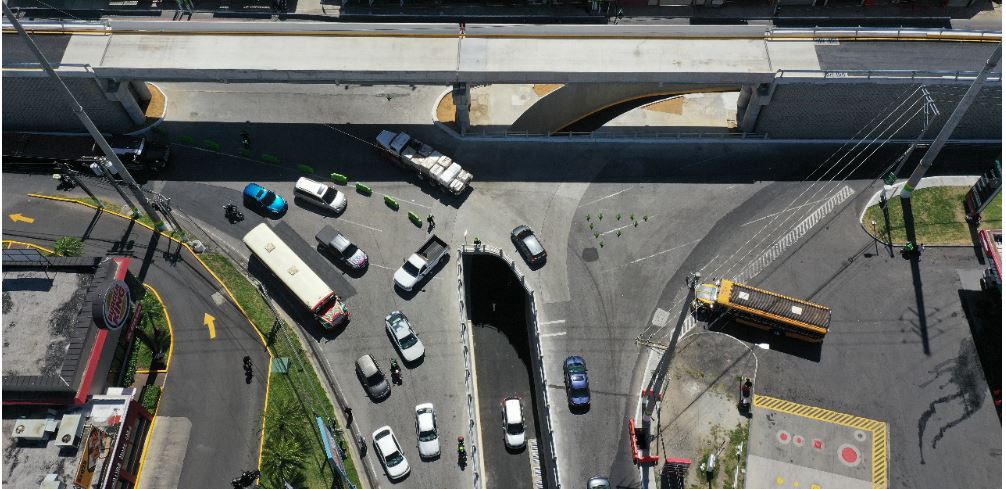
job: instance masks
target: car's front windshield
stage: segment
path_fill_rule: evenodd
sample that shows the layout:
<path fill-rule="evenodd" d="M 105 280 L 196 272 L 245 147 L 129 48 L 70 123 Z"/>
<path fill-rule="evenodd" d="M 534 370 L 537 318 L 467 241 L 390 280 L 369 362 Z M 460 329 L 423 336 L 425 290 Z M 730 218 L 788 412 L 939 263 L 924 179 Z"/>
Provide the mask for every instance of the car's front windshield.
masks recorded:
<path fill-rule="evenodd" d="M 399 342 L 401 348 L 405 349 L 409 348 L 413 346 L 418 342 L 418 338 L 413 334 L 411 333 L 406 336 L 400 339 Z"/>
<path fill-rule="evenodd" d="M 419 270 L 410 262 L 406 262 L 403 266 L 403 268 L 409 275 L 414 276 L 418 276 L 419 272 Z"/>
<path fill-rule="evenodd" d="M 518 435 L 524 433 L 524 427 L 522 422 L 520 423 L 507 424 L 507 433 L 513 435 Z"/>
<path fill-rule="evenodd" d="M 579 387 L 573 387 L 570 391 L 572 397 L 585 397 L 589 394 L 589 390 L 587 388 Z"/>
<path fill-rule="evenodd" d="M 337 190 L 331 187 L 327 187 L 327 189 L 321 199 L 327 204 L 331 204 L 338 194 Z"/>
<path fill-rule="evenodd" d="M 568 369 L 571 374 L 581 374 L 585 372 L 586 370 L 584 366 L 584 365 L 577 363 L 573 363 L 568 366 Z"/>
<path fill-rule="evenodd" d="M 379 384 L 384 380 L 382 375 L 380 371 L 379 371 L 369 377 L 368 380 L 368 384 L 372 386 L 378 385 Z"/>
<path fill-rule="evenodd" d="M 276 199 L 276 195 L 274 192 L 270 191 L 266 191 L 262 198 L 262 202 L 264 205 L 268 205 L 272 204 L 275 200 Z"/>
<path fill-rule="evenodd" d="M 349 244 L 342 253 L 345 258 L 350 258 L 356 253 L 358 249 L 355 245 L 351 244 Z"/>

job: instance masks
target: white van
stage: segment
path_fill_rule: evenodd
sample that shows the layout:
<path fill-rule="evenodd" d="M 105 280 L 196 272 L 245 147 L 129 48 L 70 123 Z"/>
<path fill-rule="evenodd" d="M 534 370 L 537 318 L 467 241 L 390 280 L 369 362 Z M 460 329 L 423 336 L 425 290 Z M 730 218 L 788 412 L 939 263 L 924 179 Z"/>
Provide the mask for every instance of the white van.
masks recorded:
<path fill-rule="evenodd" d="M 337 213 L 341 213 L 346 209 L 347 203 L 347 199 L 343 193 L 324 183 L 301 177 L 295 184 L 295 196 L 305 202 L 328 211 Z"/>

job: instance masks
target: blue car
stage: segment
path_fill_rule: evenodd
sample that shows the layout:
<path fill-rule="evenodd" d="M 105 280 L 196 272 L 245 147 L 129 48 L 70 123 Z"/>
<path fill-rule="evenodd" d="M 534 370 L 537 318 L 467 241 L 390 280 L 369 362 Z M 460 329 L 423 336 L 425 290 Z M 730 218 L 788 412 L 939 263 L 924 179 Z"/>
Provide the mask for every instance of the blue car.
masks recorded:
<path fill-rule="evenodd" d="M 283 214 L 287 211 L 288 207 L 287 201 L 274 192 L 263 187 L 255 183 L 249 183 L 245 188 L 243 193 L 246 203 L 252 202 L 265 212 L 275 217 Z"/>
<path fill-rule="evenodd" d="M 565 387 L 570 407 L 584 408 L 590 406 L 590 395 L 586 365 L 584 359 L 579 356 L 570 356 L 564 362 L 563 366 L 565 382 Z"/>

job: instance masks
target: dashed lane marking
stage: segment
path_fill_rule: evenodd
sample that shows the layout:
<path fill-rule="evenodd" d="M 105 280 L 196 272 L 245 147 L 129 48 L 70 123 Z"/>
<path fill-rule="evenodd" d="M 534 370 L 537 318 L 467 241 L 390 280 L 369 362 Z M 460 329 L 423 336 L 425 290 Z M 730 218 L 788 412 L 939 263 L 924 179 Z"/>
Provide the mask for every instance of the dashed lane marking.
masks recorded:
<path fill-rule="evenodd" d="M 871 459 L 872 467 L 872 485 L 874 489 L 886 489 L 888 485 L 888 444 L 887 423 L 879 421 L 797 403 L 767 396 L 755 395 L 753 402 L 754 407 L 776 411 L 824 422 L 836 424 L 852 428 L 872 432 L 872 455 Z"/>
<path fill-rule="evenodd" d="M 633 187 L 629 187 L 622 190 L 613 193 L 603 197 L 596 199 L 580 205 L 578 208 L 584 207 L 618 195 L 627 191 L 632 190 Z"/>
<path fill-rule="evenodd" d="M 541 334 L 538 336 L 542 338 L 558 336 L 563 336 L 567 334 L 568 333 L 564 331 L 562 332 Z"/>
<path fill-rule="evenodd" d="M 741 270 L 734 278 L 738 282 L 745 282 L 754 277 L 800 239 L 824 217 L 844 201 L 854 194 L 854 190 L 846 184 L 822 205 L 780 239 L 754 261 Z"/>
<path fill-rule="evenodd" d="M 384 232 L 380 229 L 376 228 L 359 223 L 344 218 L 340 218 L 339 221 L 348 223 L 378 232 Z"/>
<path fill-rule="evenodd" d="M 539 327 L 540 326 L 555 324 L 563 324 L 567 321 L 563 319 L 559 319 L 561 320 L 554 320 L 542 322 L 539 323 Z"/>

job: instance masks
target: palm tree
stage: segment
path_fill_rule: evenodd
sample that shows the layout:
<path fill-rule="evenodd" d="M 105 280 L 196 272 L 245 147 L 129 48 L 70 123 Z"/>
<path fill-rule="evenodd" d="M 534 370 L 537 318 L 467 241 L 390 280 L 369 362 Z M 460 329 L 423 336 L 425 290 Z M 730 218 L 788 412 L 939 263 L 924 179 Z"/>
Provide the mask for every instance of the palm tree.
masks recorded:
<path fill-rule="evenodd" d="M 294 436 L 298 433 L 298 424 L 303 423 L 304 412 L 300 408 L 298 401 L 292 398 L 281 398 L 278 402 L 270 403 L 269 409 L 272 411 L 269 415 L 271 421 L 267 425 L 267 435 L 270 440 Z"/>
<path fill-rule="evenodd" d="M 297 438 L 290 436 L 271 437 L 264 451 L 262 459 L 262 470 L 266 478 L 277 482 L 282 481 L 303 480 L 303 471 L 307 458 L 303 446 Z"/>

